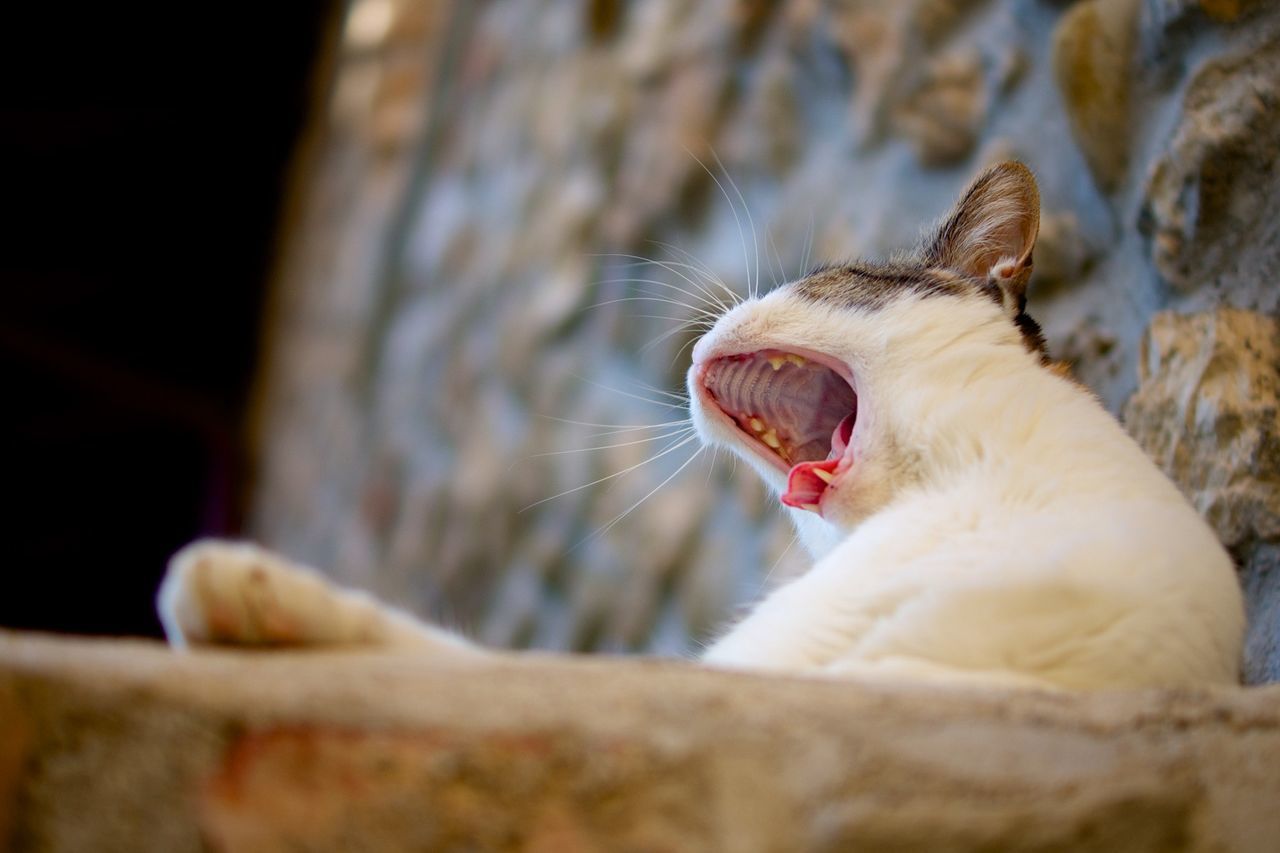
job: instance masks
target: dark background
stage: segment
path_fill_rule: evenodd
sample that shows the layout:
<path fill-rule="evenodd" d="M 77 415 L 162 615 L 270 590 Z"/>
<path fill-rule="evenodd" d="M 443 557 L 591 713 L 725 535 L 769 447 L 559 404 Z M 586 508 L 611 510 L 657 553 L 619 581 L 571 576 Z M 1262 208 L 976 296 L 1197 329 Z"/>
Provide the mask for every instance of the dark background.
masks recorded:
<path fill-rule="evenodd" d="M 258 345 L 258 323 L 270 271 L 290 157 L 297 145 L 341 3 L 274 2 L 254 5 L 214 4 L 184 10 L 54 5 L 38 19 L 7 20 L 6 49 L 0 59 L 0 179 L 6 222 L 0 247 L 0 354 L 5 390 L 0 445 L 3 450 L 5 576 L 0 592 L 0 626 L 104 634 L 159 635 L 152 602 L 166 559 L 196 535 L 234 535 L 240 528 L 247 477 L 244 412 Z"/>

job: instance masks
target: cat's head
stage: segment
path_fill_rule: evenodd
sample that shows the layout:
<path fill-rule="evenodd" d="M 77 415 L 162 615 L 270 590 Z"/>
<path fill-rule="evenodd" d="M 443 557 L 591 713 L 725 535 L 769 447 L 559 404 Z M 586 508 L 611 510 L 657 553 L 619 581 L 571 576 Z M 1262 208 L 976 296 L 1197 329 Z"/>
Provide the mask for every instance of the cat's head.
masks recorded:
<path fill-rule="evenodd" d="M 963 456 L 987 422 L 1000 415 L 981 406 L 981 378 L 1035 369 L 1044 361 L 1044 343 L 1038 326 L 1025 312 L 1025 293 L 1038 226 L 1039 200 L 1034 178 L 1022 164 L 1008 162 L 987 169 L 964 193 L 953 210 L 917 250 L 888 262 L 829 266 L 730 309 L 696 345 L 688 378 L 693 420 L 704 442 L 727 447 L 752 465 L 792 512 L 809 549 L 822 552 L 861 521 L 954 456 Z"/>

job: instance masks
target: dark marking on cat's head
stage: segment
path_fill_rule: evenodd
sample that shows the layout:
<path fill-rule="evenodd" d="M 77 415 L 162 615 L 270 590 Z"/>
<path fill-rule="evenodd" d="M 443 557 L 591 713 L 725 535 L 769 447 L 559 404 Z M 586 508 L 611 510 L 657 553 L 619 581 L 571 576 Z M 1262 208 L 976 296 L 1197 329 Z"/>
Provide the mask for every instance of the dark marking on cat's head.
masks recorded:
<path fill-rule="evenodd" d="M 964 192 L 954 208 L 916 251 L 883 263 L 856 263 L 822 266 L 792 285 L 797 294 L 809 300 L 848 309 L 877 310 L 906 295 L 924 298 L 940 296 L 989 298 L 1002 308 L 1021 334 L 1026 348 L 1048 362 L 1046 344 L 1039 326 L 1026 312 L 1026 287 L 1032 268 L 1032 253 L 1038 228 L 1039 198 L 1033 174 L 1020 163 L 1006 162 L 987 169 Z"/>
<path fill-rule="evenodd" d="M 824 302 L 850 309 L 880 309 L 903 295 L 914 294 L 922 296 L 941 295 L 963 295 L 972 291 L 972 285 L 953 276 L 939 275 L 923 265 L 899 262 L 882 264 L 860 262 L 828 266 L 795 283 L 794 288 L 799 295 L 816 302 Z"/>

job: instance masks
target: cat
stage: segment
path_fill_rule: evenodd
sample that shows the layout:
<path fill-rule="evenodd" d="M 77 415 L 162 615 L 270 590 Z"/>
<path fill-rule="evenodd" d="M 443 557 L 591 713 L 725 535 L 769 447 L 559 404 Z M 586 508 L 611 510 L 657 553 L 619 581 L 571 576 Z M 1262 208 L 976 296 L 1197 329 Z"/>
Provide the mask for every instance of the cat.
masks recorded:
<path fill-rule="evenodd" d="M 1021 164 L 1006 161 L 984 171 L 919 247 L 888 262 L 832 265 L 728 309 L 696 344 L 687 377 L 692 421 L 703 443 L 727 448 L 754 468 L 785 506 L 814 562 L 808 570 L 774 590 L 705 651 L 701 660 L 714 667 L 880 680 L 1060 689 L 1237 684 L 1245 613 L 1232 562 L 1206 523 L 1091 394 L 1050 363 L 1039 327 L 1025 311 L 1039 216 L 1039 195 L 1033 175 Z M 478 660 L 497 654 L 352 591 L 337 589 L 312 572 L 252 545 L 201 541 L 176 554 L 158 597 L 161 619 L 174 646 L 205 643 L 375 645 Z"/>

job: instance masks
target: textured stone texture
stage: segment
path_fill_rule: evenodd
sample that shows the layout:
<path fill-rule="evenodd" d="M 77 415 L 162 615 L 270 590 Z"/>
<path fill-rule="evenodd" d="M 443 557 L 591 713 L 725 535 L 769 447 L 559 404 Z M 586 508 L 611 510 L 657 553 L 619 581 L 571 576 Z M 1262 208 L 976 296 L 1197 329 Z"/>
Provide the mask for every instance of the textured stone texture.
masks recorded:
<path fill-rule="evenodd" d="M 84 851 L 639 850 L 808 851 L 915 849 L 942 850 L 1271 851 L 1280 832 L 1280 687 L 1210 692 L 1063 694 L 950 691 L 704 672 L 674 663 L 533 658 L 466 669 L 390 655 L 304 653 L 175 655 L 152 644 L 61 641 L 0 633 L 0 844 L 17 851 Z"/>
<path fill-rule="evenodd" d="M 1163 311 L 1152 320 L 1140 366 L 1140 387 L 1126 405 L 1124 416 L 1129 431 L 1193 501 L 1229 548 L 1239 548 L 1259 539 L 1280 540 L 1280 324 L 1273 318 L 1233 308 L 1187 316 Z"/>
<path fill-rule="evenodd" d="M 640 466 L 679 435 L 580 424 L 662 424 L 682 417 L 673 404 L 693 332 L 674 329 L 707 304 L 678 290 L 707 272 L 738 292 L 796 274 L 815 261 L 889 252 L 910 243 L 986 161 L 1020 156 L 1038 173 L 1044 206 L 1030 308 L 1045 325 L 1052 349 L 1117 412 L 1136 386 L 1143 334 L 1157 310 L 1208 310 L 1224 303 L 1271 313 L 1280 305 L 1280 171 L 1275 170 L 1278 4 L 1237 0 L 878 2 L 654 0 L 638 3 L 513 0 L 497 4 L 356 0 L 286 241 L 259 389 L 260 471 L 252 533 L 269 545 L 415 610 L 463 626 L 490 643 L 547 648 L 675 653 L 691 649 L 767 583 L 804 565 L 783 520 L 743 470 L 701 458 L 614 525 L 613 521 L 668 479 L 694 449 L 688 444 Z M 1183 445 L 1189 453 L 1247 453 L 1226 437 Z M 632 264 L 634 254 L 671 261 L 671 268 Z M 688 305 L 629 300 L 671 296 Z"/>
<path fill-rule="evenodd" d="M 1149 171 L 1141 230 L 1150 237 L 1152 259 L 1159 273 L 1177 290 L 1186 294 L 1204 289 L 1214 298 L 1275 310 L 1280 304 L 1274 273 L 1280 266 L 1280 195 L 1274 191 L 1274 161 L 1280 146 L 1280 38 L 1273 35 L 1209 61 L 1194 74 L 1183 99 L 1183 113 L 1176 131 Z"/>
<path fill-rule="evenodd" d="M 1246 646 L 1245 677 L 1250 681 L 1280 681 L 1280 573 L 1276 569 L 1276 549 L 1280 542 L 1280 322 L 1271 317 L 1237 309 L 1182 315 L 1165 312 L 1156 315 L 1148 331 L 1140 365 L 1140 386 L 1125 407 L 1124 418 L 1131 434 L 1183 490 L 1241 562 L 1249 607 L 1250 631 Z"/>
<path fill-rule="evenodd" d="M 1096 180 L 1106 190 L 1114 190 L 1124 178 L 1128 160 L 1132 111 L 1130 102 L 1134 76 L 1131 67 L 1136 60 L 1133 45 L 1139 6 L 1136 0 L 1089 0 L 1071 6 L 1055 29 L 1053 45 L 1054 71 L 1073 133 Z"/>

